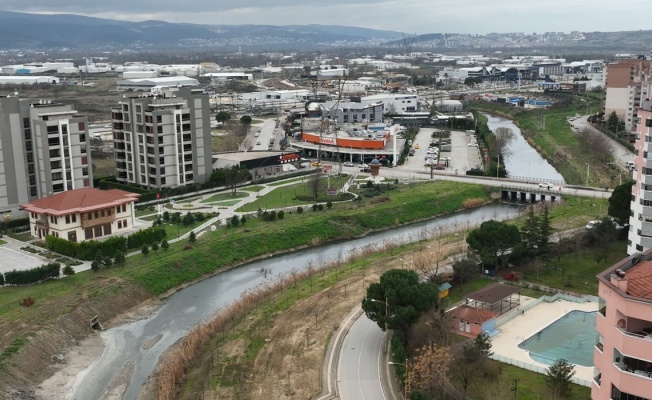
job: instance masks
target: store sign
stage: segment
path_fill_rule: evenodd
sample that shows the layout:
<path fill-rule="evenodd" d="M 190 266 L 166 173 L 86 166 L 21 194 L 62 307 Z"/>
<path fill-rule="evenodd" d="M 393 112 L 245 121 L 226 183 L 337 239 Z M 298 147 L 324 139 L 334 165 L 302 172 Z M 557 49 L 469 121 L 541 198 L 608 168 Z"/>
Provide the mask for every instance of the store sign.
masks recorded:
<path fill-rule="evenodd" d="M 323 138 L 322 136 L 321 141 L 322 144 L 333 145 L 337 145 L 337 140 L 334 138 Z"/>
<path fill-rule="evenodd" d="M 287 153 L 289 154 L 284 154 L 279 156 L 279 158 L 278 162 L 281 163 L 293 162 L 298 160 L 299 159 L 299 155 L 295 153 Z"/>

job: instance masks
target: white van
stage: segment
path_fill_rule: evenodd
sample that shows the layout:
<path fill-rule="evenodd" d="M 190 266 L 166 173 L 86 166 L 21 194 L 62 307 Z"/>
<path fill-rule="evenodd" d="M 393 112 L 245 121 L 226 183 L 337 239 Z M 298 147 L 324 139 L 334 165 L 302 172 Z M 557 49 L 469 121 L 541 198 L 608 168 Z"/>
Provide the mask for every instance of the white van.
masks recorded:
<path fill-rule="evenodd" d="M 259 129 L 258 131 L 256 131 L 254 136 L 257 137 L 259 137 L 261 132 Z"/>

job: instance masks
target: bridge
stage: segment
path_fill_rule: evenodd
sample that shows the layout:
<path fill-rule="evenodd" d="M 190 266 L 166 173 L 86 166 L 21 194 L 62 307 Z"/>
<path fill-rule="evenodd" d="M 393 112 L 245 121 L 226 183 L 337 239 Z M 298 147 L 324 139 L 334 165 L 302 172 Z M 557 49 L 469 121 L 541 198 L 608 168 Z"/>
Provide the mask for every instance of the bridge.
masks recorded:
<path fill-rule="evenodd" d="M 551 202 L 555 202 L 562 194 L 562 186 L 554 186 L 549 189 L 536 186 L 526 186 L 504 185 L 500 185 L 501 198 L 506 200 L 535 203 L 536 201 L 544 202 L 549 198 Z"/>

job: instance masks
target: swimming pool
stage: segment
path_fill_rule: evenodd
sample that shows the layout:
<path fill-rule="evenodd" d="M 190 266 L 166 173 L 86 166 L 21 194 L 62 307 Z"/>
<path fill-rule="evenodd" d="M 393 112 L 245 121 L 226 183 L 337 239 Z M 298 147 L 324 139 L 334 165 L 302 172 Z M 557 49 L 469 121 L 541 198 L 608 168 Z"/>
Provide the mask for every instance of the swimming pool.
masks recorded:
<path fill-rule="evenodd" d="M 519 344 L 519 348 L 529 351 L 530 357 L 535 361 L 549 365 L 553 364 L 558 359 L 563 358 L 573 364 L 589 367 L 593 365 L 593 349 L 596 339 L 596 325 L 597 312 L 587 312 L 575 310 L 566 314 L 545 328 Z"/>

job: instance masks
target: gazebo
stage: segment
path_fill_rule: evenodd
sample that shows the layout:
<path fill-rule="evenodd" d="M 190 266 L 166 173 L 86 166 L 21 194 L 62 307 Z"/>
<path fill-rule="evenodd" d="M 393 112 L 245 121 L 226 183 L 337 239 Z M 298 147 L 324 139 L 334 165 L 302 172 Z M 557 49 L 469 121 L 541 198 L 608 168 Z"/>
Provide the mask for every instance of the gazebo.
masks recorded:
<path fill-rule="evenodd" d="M 514 286 L 501 283 L 494 283 L 467 296 L 465 300 L 465 305 L 475 308 L 490 311 L 500 315 L 520 305 L 520 292 L 521 288 Z"/>

